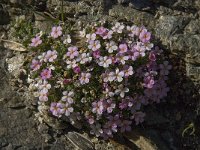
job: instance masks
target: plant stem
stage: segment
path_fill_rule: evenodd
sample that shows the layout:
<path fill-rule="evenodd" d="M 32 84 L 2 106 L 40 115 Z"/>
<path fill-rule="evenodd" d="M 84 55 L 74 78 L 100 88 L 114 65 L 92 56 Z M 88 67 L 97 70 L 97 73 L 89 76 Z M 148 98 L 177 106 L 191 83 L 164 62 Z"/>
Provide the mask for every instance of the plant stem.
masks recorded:
<path fill-rule="evenodd" d="M 63 5 L 64 1 L 65 0 L 62 0 L 61 3 L 61 16 L 63 23 L 64 21 L 64 14 L 63 9 L 64 5 L 63 7 L 64 3 Z"/>

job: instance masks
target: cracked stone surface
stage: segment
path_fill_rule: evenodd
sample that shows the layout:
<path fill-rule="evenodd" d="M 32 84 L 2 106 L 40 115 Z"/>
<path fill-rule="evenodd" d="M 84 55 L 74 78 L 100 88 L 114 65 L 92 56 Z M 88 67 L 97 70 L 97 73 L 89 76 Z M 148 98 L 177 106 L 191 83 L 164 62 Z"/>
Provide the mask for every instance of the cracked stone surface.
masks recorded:
<path fill-rule="evenodd" d="M 164 149 L 181 150 L 200 149 L 200 138 L 198 135 L 200 131 L 197 125 L 200 123 L 200 117 L 197 112 L 200 110 L 199 94 L 200 80 L 200 22 L 200 0 L 169 0 L 165 1 L 161 0 L 115 0 L 111 1 L 101 0 L 65 0 L 64 3 L 65 16 L 70 20 L 75 21 L 95 21 L 100 19 L 117 20 L 125 20 L 140 25 L 144 25 L 153 32 L 158 43 L 164 48 L 169 55 L 170 61 L 174 67 L 170 77 L 171 91 L 166 103 L 160 104 L 155 108 L 149 108 L 149 117 L 140 129 L 142 129 L 141 134 L 145 130 L 144 137 L 149 137 L 155 145 L 154 149 L 162 150 Z M 46 149 L 55 150 L 71 150 L 76 148 L 65 136 L 68 131 L 68 127 L 57 130 L 59 126 L 53 126 L 55 122 L 48 124 L 41 124 L 35 119 L 36 107 L 36 100 L 27 93 L 27 89 L 21 86 L 22 80 L 13 80 L 13 76 L 18 77 L 21 73 L 19 69 L 21 66 L 19 59 L 23 61 L 23 54 L 12 52 L 0 46 L 0 149 L 5 150 L 13 150 L 11 149 L 24 150 Z M 60 9 L 60 0 L 0 0 L 0 36 L 7 39 L 14 38 L 9 35 L 10 27 L 10 21 L 15 19 L 18 16 L 25 15 L 32 19 L 35 24 L 35 26 L 43 30 L 48 30 L 52 24 L 51 20 L 45 21 L 45 16 L 41 16 L 30 11 L 26 12 L 23 5 L 32 5 L 39 13 L 49 12 L 55 17 L 59 16 L 58 11 L 54 11 Z M 121 141 L 128 141 L 125 139 L 120 139 L 122 144 L 113 143 L 102 141 L 100 143 L 96 142 L 95 149 L 128 149 L 124 145 L 132 149 L 136 148 L 130 143 Z M 188 134 L 184 137 L 181 136 L 182 131 L 192 122 L 196 125 L 196 135 L 192 136 Z M 134 135 L 128 139 L 140 143 L 142 140 L 134 139 Z M 16 68 L 12 68 L 13 62 L 17 64 Z M 143 146 L 150 140 L 143 140 Z"/>

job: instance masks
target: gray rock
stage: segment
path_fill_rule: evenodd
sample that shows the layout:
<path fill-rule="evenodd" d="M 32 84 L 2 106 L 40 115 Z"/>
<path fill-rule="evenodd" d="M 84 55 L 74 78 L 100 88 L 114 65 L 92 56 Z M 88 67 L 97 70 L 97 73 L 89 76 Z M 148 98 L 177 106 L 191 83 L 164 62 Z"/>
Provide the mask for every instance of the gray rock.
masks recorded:
<path fill-rule="evenodd" d="M 161 16 L 160 16 L 157 22 L 156 28 L 155 30 L 157 38 L 161 39 L 161 40 L 165 45 L 169 44 L 170 40 L 168 39 L 178 33 L 182 32 L 184 28 L 187 23 L 188 21 L 189 23 L 189 18 L 184 17 L 180 16 L 175 16 L 163 15 Z"/>
<path fill-rule="evenodd" d="M 189 24 L 185 27 L 185 32 L 189 34 L 200 34 L 200 27 L 199 29 L 200 25 L 200 20 L 198 19 L 194 20 L 191 20 Z"/>
<path fill-rule="evenodd" d="M 186 64 L 186 72 L 188 77 L 194 81 L 198 81 L 199 83 L 200 79 L 200 66 L 199 65 L 197 66 L 198 65 L 188 64 L 190 63 Z"/>
<path fill-rule="evenodd" d="M 121 4 L 129 3 L 131 0 L 118 0 L 118 3 Z"/>
<path fill-rule="evenodd" d="M 22 54 L 17 54 L 17 55 L 9 59 L 7 59 L 8 66 L 8 70 L 11 74 L 17 78 L 18 78 L 18 77 L 20 73 L 22 68 L 21 67 L 23 66 L 24 60 L 25 62 L 24 55 Z"/>
<path fill-rule="evenodd" d="M 121 19 L 127 19 L 125 20 L 130 21 L 137 25 L 143 25 L 147 26 L 150 30 L 155 28 L 155 23 L 156 23 L 155 19 L 153 15 L 146 12 L 142 12 L 138 10 L 136 10 L 130 7 L 124 7 L 120 5 L 117 5 L 115 6 L 111 9 L 109 11 L 109 15 L 116 18 L 120 20 Z"/>
<path fill-rule="evenodd" d="M 85 137 L 85 136 L 80 134 L 76 132 L 68 132 L 68 134 L 66 136 L 76 147 L 82 150 L 94 150 L 94 146 L 92 142 Z"/>
<path fill-rule="evenodd" d="M 0 21 L 0 25 L 5 25 L 9 23 L 10 22 L 10 18 L 9 14 L 5 9 L 1 8 L 0 9 L 0 19 L 1 17 Z M 0 3 L 0 5 L 1 5 L 1 4 Z"/>

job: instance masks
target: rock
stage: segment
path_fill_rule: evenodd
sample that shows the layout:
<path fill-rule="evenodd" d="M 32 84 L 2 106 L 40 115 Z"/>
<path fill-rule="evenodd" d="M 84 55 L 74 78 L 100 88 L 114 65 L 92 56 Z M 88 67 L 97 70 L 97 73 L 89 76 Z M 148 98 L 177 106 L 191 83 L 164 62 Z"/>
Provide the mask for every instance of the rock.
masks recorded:
<path fill-rule="evenodd" d="M 158 20 L 156 26 L 155 30 L 156 34 L 156 37 L 160 39 L 163 43 L 163 44 L 168 45 L 170 41 L 169 38 L 173 37 L 176 34 L 182 32 L 182 30 L 184 30 L 185 25 L 189 22 L 189 18 L 184 17 L 180 16 L 175 16 L 161 15 Z"/>
<path fill-rule="evenodd" d="M 6 10 L 1 7 L 1 3 L 0 6 L 0 19 L 1 17 L 0 21 L 0 25 L 4 25 L 9 24 L 10 20 L 10 18 L 9 14 Z"/>
<path fill-rule="evenodd" d="M 76 132 L 68 132 L 68 134 L 66 136 L 76 147 L 82 150 L 94 150 L 94 146 L 93 143 L 88 140 L 85 136 L 80 134 Z"/>
<path fill-rule="evenodd" d="M 118 3 L 121 4 L 129 3 L 131 1 L 129 0 L 118 0 Z"/>
<path fill-rule="evenodd" d="M 186 39 L 186 47 L 187 45 L 186 49 L 187 47 L 189 51 L 187 54 L 189 55 L 187 55 L 187 59 L 191 61 L 189 62 L 196 64 L 200 64 L 200 41 L 199 43 L 200 39 L 200 34 L 196 34 L 198 35 L 187 35 L 185 39 Z"/>
<path fill-rule="evenodd" d="M 8 69 L 8 70 L 11 74 L 17 78 L 18 78 L 18 75 L 19 77 L 21 71 L 20 70 L 23 65 L 23 64 L 25 60 L 24 55 L 22 54 L 17 54 L 17 55 L 11 58 L 7 59 Z"/>
<path fill-rule="evenodd" d="M 38 127 L 38 131 L 40 134 L 44 134 L 48 133 L 48 128 L 49 130 L 48 126 L 47 126 L 44 124 L 40 124 Z"/>
<path fill-rule="evenodd" d="M 125 20 L 130 21 L 137 25 L 143 25 L 148 26 L 148 30 L 149 28 L 150 30 L 155 28 L 155 23 L 154 19 L 155 20 L 154 16 L 148 13 L 139 11 L 129 7 L 124 7 L 120 5 L 117 5 L 115 6 L 111 9 L 109 11 L 109 15 L 118 19 L 118 20 L 123 19 L 121 20 L 127 19 Z"/>
<path fill-rule="evenodd" d="M 53 117 L 46 114 L 46 115 L 41 116 L 43 117 L 43 121 L 48 125 L 54 129 L 59 130 L 65 129 L 68 128 L 68 124 L 67 123 L 62 121 L 63 120 L 58 120 L 58 119 Z"/>
<path fill-rule="evenodd" d="M 186 72 L 188 77 L 194 81 L 198 81 L 199 83 L 200 79 L 200 68 L 199 64 L 198 66 L 191 64 L 187 63 L 189 64 L 186 64 Z"/>
<path fill-rule="evenodd" d="M 49 17 L 51 16 L 46 16 L 46 17 L 45 19 L 45 14 L 39 13 L 34 13 L 35 19 L 35 27 L 42 31 L 46 32 L 50 31 L 51 27 L 52 29 L 53 24 L 53 20 L 54 18 Z M 49 18 L 48 20 L 47 22 L 47 18 Z"/>
<path fill-rule="evenodd" d="M 152 126 L 154 126 L 158 125 L 158 126 L 162 124 L 164 125 L 165 124 L 169 122 L 169 120 L 167 119 L 158 112 L 157 112 L 151 108 L 148 109 L 144 112 L 146 113 L 145 120 L 145 124 Z"/>
<path fill-rule="evenodd" d="M 21 4 L 23 2 L 20 0 L 10 0 L 10 3 L 13 4 Z"/>
<path fill-rule="evenodd" d="M 173 150 L 178 150 L 174 144 L 174 140 L 172 134 L 170 132 L 166 131 L 166 132 L 161 133 L 161 135 L 166 142 L 168 143 L 170 149 Z"/>
<path fill-rule="evenodd" d="M 15 97 L 13 97 L 10 101 L 9 99 L 8 106 L 9 108 L 16 109 L 22 109 L 26 107 L 24 103 L 22 102 L 24 101 L 20 101 L 19 98 Z"/>
<path fill-rule="evenodd" d="M 198 19 L 194 20 L 191 20 L 189 24 L 185 27 L 185 32 L 189 34 L 200 34 L 200 27 L 199 29 L 200 25 L 200 20 Z"/>

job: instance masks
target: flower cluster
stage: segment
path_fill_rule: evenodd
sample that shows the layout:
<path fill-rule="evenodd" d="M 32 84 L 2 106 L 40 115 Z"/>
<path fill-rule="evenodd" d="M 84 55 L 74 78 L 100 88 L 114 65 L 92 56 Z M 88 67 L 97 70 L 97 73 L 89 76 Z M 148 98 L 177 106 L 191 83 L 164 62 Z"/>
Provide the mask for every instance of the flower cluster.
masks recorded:
<path fill-rule="evenodd" d="M 155 46 L 151 42 L 151 33 L 145 27 L 129 26 L 118 22 L 113 25 L 106 26 L 101 23 L 94 25 L 89 25 L 81 31 L 76 32 L 74 38 L 64 31 L 64 27 L 58 26 L 53 27 L 49 36 L 43 35 L 41 37 L 37 36 L 32 39 L 31 47 L 37 47 L 38 51 L 32 60 L 30 74 L 34 80 L 32 84 L 37 88 L 36 96 L 39 98 L 39 104 L 44 104 L 49 107 L 49 111 L 53 115 L 59 118 L 67 117 L 73 123 L 77 121 L 84 122 L 86 127 L 89 129 L 91 134 L 102 137 L 106 139 L 112 137 L 115 133 L 120 132 L 130 131 L 134 124 L 137 125 L 144 121 L 145 114 L 143 111 L 144 105 L 153 104 L 154 102 L 158 103 L 166 96 L 169 89 L 166 83 L 171 65 L 166 61 L 162 50 Z M 46 49 L 40 45 L 45 45 Z"/>

